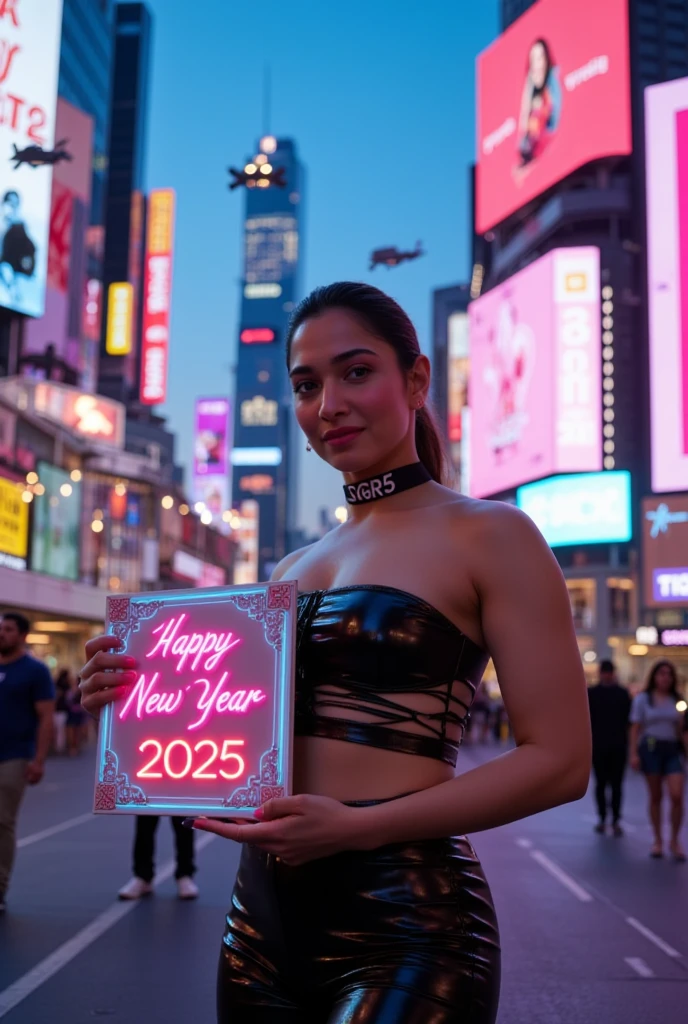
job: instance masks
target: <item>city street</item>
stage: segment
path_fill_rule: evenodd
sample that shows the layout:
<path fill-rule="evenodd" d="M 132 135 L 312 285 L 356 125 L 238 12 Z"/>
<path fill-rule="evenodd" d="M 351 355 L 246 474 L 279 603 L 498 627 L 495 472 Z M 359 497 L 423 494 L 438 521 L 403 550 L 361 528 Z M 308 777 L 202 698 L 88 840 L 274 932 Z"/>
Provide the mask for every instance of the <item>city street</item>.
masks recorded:
<path fill-rule="evenodd" d="M 238 855 L 238 847 L 206 835 L 198 840 L 200 899 L 194 903 L 178 902 L 174 888 L 171 831 L 166 821 L 160 822 L 158 885 L 154 897 L 139 904 L 117 903 L 115 892 L 128 877 L 132 828 L 130 819 L 89 814 L 94 761 L 90 752 L 79 759 L 52 759 L 44 783 L 28 793 L 20 820 L 20 850 L 6 915 L 0 921 L 0 1017 L 9 1024 L 84 1024 L 102 1016 L 133 1024 L 156 1022 L 214 1022 L 214 977 L 224 910 L 230 896 Z M 475 838 L 475 844 L 491 880 L 501 924 L 504 954 L 500 1024 L 630 1024 L 678 1024 L 685 1021 L 688 992 L 688 866 L 649 860 L 642 779 L 628 778 L 626 806 L 627 835 L 622 841 L 595 835 L 592 798 Z M 467 746 L 460 757 L 464 772 L 499 749 Z"/>

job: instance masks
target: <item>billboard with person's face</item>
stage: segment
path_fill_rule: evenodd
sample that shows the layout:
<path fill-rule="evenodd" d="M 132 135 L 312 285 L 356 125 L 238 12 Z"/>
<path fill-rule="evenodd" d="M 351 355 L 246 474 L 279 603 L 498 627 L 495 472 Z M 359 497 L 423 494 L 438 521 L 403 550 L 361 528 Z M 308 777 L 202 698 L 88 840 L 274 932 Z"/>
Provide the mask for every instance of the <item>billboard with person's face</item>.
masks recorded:
<path fill-rule="evenodd" d="M 53 166 L 71 157 L 67 140 L 55 139 L 56 103 L 63 0 L 28 2 L 0 3 L 0 85 L 2 104 L 0 123 L 0 306 L 34 317 L 43 315 L 47 274 Z"/>
<path fill-rule="evenodd" d="M 602 469 L 602 413 L 599 250 L 591 246 L 554 250 L 469 305 L 471 378 L 470 391 L 471 426 L 470 433 L 471 495 L 482 498 L 558 472 L 598 471 Z"/>
<path fill-rule="evenodd" d="M 630 97 L 628 0 L 540 0 L 477 58 L 477 118 L 476 231 L 483 234 L 579 167 L 605 156 L 630 154 L 632 146 Z"/>

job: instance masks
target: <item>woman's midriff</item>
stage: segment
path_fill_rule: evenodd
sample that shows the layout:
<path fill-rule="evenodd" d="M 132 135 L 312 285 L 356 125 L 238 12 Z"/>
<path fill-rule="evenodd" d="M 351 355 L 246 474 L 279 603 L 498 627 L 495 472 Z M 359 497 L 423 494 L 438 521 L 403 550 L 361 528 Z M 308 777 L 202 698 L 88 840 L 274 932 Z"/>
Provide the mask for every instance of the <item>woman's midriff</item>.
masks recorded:
<path fill-rule="evenodd" d="M 293 792 L 327 796 L 342 801 L 384 799 L 404 793 L 430 788 L 453 778 L 455 773 L 452 766 L 437 760 L 322 737 L 296 737 L 294 743 L 294 765 Z"/>

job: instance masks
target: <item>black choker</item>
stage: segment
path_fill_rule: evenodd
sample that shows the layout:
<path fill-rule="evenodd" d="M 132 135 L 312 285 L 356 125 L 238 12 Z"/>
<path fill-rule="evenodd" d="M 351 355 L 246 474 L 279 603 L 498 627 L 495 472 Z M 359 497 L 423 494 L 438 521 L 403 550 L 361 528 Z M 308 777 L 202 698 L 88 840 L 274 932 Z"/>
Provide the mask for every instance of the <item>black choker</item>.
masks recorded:
<path fill-rule="evenodd" d="M 429 481 L 433 478 L 426 467 L 420 461 L 413 464 L 401 467 L 356 483 L 344 485 L 345 498 L 348 504 L 357 505 L 371 502 L 413 488 Z"/>

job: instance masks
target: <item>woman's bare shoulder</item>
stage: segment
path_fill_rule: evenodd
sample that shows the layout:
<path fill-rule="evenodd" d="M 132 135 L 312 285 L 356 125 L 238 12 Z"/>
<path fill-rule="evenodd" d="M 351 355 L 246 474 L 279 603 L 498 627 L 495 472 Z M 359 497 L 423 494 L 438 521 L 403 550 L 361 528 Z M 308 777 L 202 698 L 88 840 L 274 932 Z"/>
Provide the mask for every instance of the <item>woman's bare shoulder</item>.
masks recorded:
<path fill-rule="evenodd" d="M 319 542 L 314 542 L 291 552 L 282 559 L 275 567 L 270 577 L 272 581 L 278 581 L 282 579 L 296 579 L 296 568 L 298 564 L 304 556 L 315 548 Z"/>

